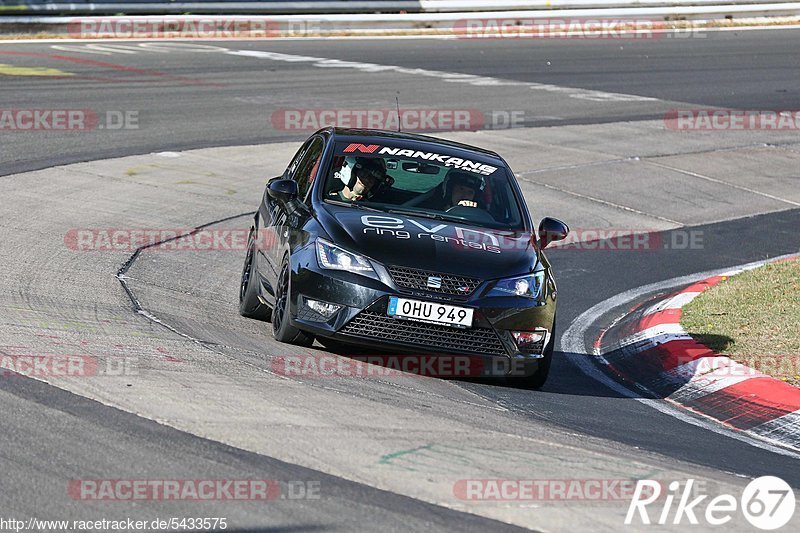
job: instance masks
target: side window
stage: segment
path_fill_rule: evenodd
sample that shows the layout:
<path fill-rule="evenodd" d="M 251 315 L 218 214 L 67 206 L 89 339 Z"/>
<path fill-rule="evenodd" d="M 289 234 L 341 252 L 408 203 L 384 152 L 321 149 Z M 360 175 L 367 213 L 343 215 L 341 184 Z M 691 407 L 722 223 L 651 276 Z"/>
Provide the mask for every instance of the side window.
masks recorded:
<path fill-rule="evenodd" d="M 304 199 L 314 180 L 318 171 L 324 147 L 324 141 L 318 137 L 312 140 L 304 154 L 303 154 L 294 170 L 293 177 L 298 184 L 299 194 L 300 199 Z"/>
<path fill-rule="evenodd" d="M 294 175 L 303 157 L 307 151 L 309 146 L 310 146 L 311 142 L 306 142 L 296 153 L 292 159 L 285 172 L 285 177 L 289 178 L 293 178 Z"/>

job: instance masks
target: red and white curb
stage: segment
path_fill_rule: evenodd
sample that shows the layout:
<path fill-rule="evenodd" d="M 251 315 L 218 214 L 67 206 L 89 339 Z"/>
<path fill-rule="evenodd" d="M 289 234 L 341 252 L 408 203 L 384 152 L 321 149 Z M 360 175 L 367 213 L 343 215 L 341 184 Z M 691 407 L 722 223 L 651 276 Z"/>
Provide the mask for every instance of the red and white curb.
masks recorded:
<path fill-rule="evenodd" d="M 601 334 L 594 344 L 594 354 L 616 376 L 636 389 L 721 423 L 732 429 L 800 451 L 800 389 L 717 353 L 692 338 L 680 325 L 682 308 L 703 292 L 736 274 L 757 267 L 761 263 L 746 266 L 703 279 L 684 288 L 633 309 Z"/>

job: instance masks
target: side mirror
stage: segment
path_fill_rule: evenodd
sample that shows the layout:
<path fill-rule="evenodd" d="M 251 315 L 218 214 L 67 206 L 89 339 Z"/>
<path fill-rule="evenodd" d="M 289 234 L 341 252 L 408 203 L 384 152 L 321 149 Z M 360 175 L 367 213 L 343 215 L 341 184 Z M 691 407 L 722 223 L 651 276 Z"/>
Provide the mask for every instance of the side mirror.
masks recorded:
<path fill-rule="evenodd" d="M 267 187 L 268 193 L 272 198 L 281 203 L 285 204 L 298 198 L 299 192 L 297 183 L 293 180 L 289 179 L 276 179 L 269 182 Z"/>
<path fill-rule="evenodd" d="M 568 226 L 563 222 L 554 218 L 546 217 L 541 220 L 538 230 L 538 235 L 541 249 L 546 248 L 550 243 L 562 240 L 566 238 L 569 232 Z"/>

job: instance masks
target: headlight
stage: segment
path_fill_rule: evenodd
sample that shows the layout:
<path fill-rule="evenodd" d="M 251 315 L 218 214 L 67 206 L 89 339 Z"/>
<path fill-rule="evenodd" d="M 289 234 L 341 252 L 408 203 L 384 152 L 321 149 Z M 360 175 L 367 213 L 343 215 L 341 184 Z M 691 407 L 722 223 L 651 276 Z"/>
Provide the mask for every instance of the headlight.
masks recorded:
<path fill-rule="evenodd" d="M 321 268 L 336 270 L 341 270 L 362 273 L 375 273 L 371 264 L 367 258 L 345 250 L 325 240 L 318 238 L 316 243 L 318 262 Z"/>
<path fill-rule="evenodd" d="M 538 271 L 528 275 L 498 281 L 489 294 L 491 296 L 505 296 L 512 295 L 535 299 L 539 298 L 544 283 L 545 275 L 545 271 Z"/>

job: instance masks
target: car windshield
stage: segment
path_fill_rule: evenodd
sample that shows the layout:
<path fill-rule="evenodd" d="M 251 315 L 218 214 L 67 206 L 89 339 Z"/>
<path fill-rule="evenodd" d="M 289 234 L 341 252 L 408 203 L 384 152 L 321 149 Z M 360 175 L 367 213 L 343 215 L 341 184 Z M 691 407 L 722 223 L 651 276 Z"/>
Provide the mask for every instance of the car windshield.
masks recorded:
<path fill-rule="evenodd" d="M 338 204 L 343 203 L 392 213 L 463 222 L 499 229 L 514 230 L 524 229 L 520 207 L 509 181 L 509 174 L 504 167 L 478 161 L 431 153 L 385 147 L 380 153 L 349 155 L 346 145 L 337 152 L 324 186 L 325 201 Z"/>

